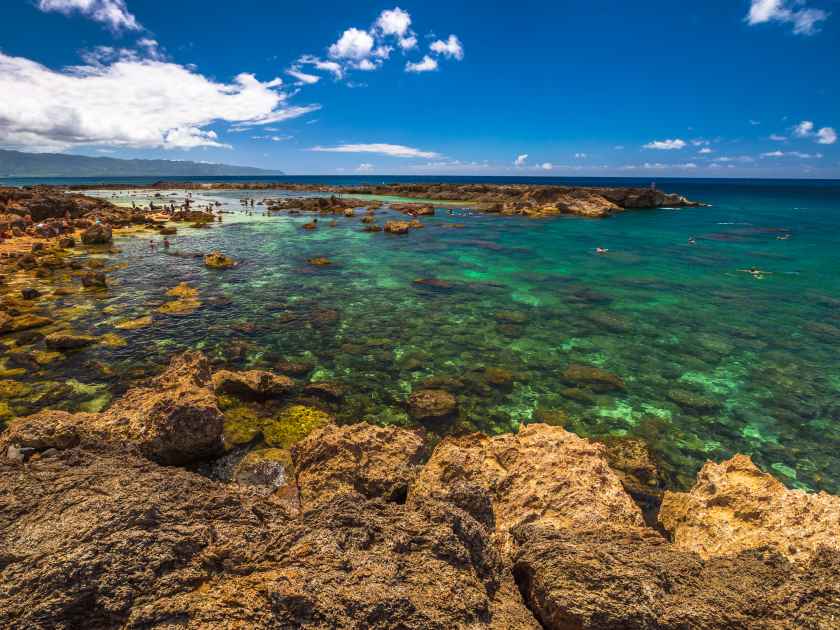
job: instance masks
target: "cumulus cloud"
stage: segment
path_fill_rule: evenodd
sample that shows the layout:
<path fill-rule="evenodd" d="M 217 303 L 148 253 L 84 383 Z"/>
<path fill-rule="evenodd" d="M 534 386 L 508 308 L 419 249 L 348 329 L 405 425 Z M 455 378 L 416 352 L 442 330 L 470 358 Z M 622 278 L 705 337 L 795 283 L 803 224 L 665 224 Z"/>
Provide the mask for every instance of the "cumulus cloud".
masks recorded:
<path fill-rule="evenodd" d="M 301 71 L 300 66 L 311 65 L 320 70 L 331 72 L 336 79 L 343 79 L 349 70 L 371 71 L 379 69 L 397 48 L 405 53 L 418 47 L 417 35 L 412 29 L 412 17 L 408 12 L 398 7 L 382 11 L 368 29 L 351 27 L 344 30 L 338 40 L 327 48 L 327 62 L 314 55 L 304 55 L 291 66 L 289 73 Z M 463 47 L 457 36 L 451 34 L 446 41 L 438 40 L 430 45 L 430 54 L 461 60 L 463 56 Z M 405 72 L 416 73 L 436 70 L 439 66 L 438 60 L 429 55 L 424 55 L 421 59 L 407 62 L 405 66 Z M 305 84 L 305 80 L 299 79 Z"/>
<path fill-rule="evenodd" d="M 528 154 L 521 154 L 516 157 L 514 164 L 515 166 L 520 167 L 524 166 L 529 156 Z"/>
<path fill-rule="evenodd" d="M 669 139 L 658 141 L 652 141 L 644 145 L 642 148 L 660 150 L 679 150 L 684 148 L 687 143 L 683 140 L 678 138 L 676 139 Z"/>
<path fill-rule="evenodd" d="M 809 138 L 820 144 L 824 144 L 828 145 L 833 144 L 837 141 L 837 134 L 834 128 L 830 127 L 823 127 L 817 130 L 812 121 L 804 120 L 793 128 L 793 135 L 799 138 Z"/>
<path fill-rule="evenodd" d="M 829 127 L 825 127 L 820 129 L 817 133 L 817 142 L 821 144 L 834 144 L 837 140 L 837 133 L 833 128 Z"/>
<path fill-rule="evenodd" d="M 411 73 L 419 73 L 431 71 L 438 69 L 438 62 L 426 54 L 421 61 L 415 63 L 413 62 L 406 62 L 405 71 Z"/>
<path fill-rule="evenodd" d="M 372 153 L 401 158 L 424 158 L 429 159 L 441 157 L 438 152 L 425 151 L 415 148 L 402 145 L 382 143 L 370 143 L 366 144 L 344 144 L 330 147 L 316 146 L 309 149 L 310 151 L 321 152 L 348 153 Z"/>
<path fill-rule="evenodd" d="M 708 147 L 703 147 L 697 152 L 700 154 L 709 154 L 713 152 L 714 151 L 710 148 Z"/>
<path fill-rule="evenodd" d="M 829 14 L 823 10 L 804 7 L 805 0 L 751 0 L 751 6 L 745 21 L 751 25 L 773 22 L 792 24 L 794 33 L 804 35 L 812 35 L 818 32 L 820 24 L 828 18 Z"/>
<path fill-rule="evenodd" d="M 300 116 L 317 109 L 319 105 L 287 106 L 287 95 L 277 90 L 282 81 L 261 82 L 250 74 L 240 74 L 230 83 L 216 82 L 185 66 L 151 59 L 120 59 L 109 64 L 88 65 L 57 71 L 25 58 L 8 56 L 0 53 L 0 93 L 15 97 L 0 99 L 0 145 L 31 150 L 61 150 L 80 145 L 104 145 L 134 147 L 191 148 L 201 146 L 225 146 L 209 126 L 215 123 L 231 123 L 244 126 L 267 124 Z"/>
<path fill-rule="evenodd" d="M 434 41 L 430 46 L 430 50 L 435 53 L 441 55 L 459 60 L 463 59 L 464 54 L 462 45 L 458 37 L 451 33 L 446 41 L 439 40 Z"/>
<path fill-rule="evenodd" d="M 366 31 L 352 27 L 344 31 L 344 32 L 338 41 L 329 47 L 328 52 L 330 57 L 337 59 L 347 59 L 358 62 L 371 56 L 374 46 L 374 38 Z"/>
<path fill-rule="evenodd" d="M 545 162 L 541 164 L 537 167 L 543 170 L 552 170 L 553 168 L 553 164 L 549 162 Z"/>
<path fill-rule="evenodd" d="M 57 12 L 67 15 L 78 13 L 88 18 L 106 25 L 113 30 L 140 30 L 142 27 L 138 22 L 133 14 L 128 11 L 125 0 L 38 0 L 37 8 L 45 12 Z"/>

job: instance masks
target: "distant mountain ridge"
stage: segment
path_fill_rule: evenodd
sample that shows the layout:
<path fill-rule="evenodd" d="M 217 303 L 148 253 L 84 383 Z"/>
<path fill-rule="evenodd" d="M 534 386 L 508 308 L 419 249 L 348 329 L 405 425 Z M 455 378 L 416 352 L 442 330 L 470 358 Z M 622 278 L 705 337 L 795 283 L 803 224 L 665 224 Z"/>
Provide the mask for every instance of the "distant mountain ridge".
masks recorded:
<path fill-rule="evenodd" d="M 122 177 L 221 176 L 263 176 L 284 175 L 283 171 L 275 170 L 268 170 L 252 167 L 198 162 L 142 159 L 124 159 L 105 157 L 94 157 L 64 154 L 39 153 L 35 154 L 17 151 L 0 149 L 0 178 L 23 177 Z"/>

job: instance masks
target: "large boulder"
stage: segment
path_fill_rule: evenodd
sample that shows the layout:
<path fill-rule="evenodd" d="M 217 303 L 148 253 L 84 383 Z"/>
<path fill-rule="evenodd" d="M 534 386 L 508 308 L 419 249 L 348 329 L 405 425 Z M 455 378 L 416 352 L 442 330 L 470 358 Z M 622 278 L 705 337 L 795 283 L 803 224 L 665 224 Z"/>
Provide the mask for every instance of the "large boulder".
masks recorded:
<path fill-rule="evenodd" d="M 95 223 L 83 231 L 81 237 L 82 243 L 87 245 L 106 244 L 111 243 L 113 239 L 112 234 L 112 230 L 110 226 L 103 223 Z"/>
<path fill-rule="evenodd" d="M 343 495 L 300 519 L 290 519 L 281 503 L 174 468 L 165 468 L 129 454 L 95 454 L 75 449 L 41 457 L 26 464 L 0 459 L 0 539 L 0 627 L 285 628 L 404 628 L 408 630 L 462 628 L 539 629 L 482 527 L 458 508 L 430 500 L 407 506 Z"/>
<path fill-rule="evenodd" d="M 770 475 L 762 472 L 746 455 L 738 455 L 719 464 L 707 462 L 699 473 L 695 485 L 688 493 L 665 492 L 658 519 L 672 535 L 676 548 L 697 552 L 703 558 L 735 554 L 747 549 L 771 546 L 791 560 L 808 560 L 823 546 L 840 551 L 840 498 L 823 492 L 811 494 L 798 490 L 790 490 Z"/>
<path fill-rule="evenodd" d="M 778 553 L 754 550 L 729 557 L 704 560 L 696 554 L 675 549 L 654 530 L 635 528 L 614 529 L 608 526 L 587 530 L 564 530 L 538 525 L 528 525 L 515 529 L 517 551 L 513 566 L 515 579 L 528 605 L 545 628 L 553 630 L 619 628 L 629 629 L 738 628 L 834 628 L 840 612 L 840 553 L 830 552 L 808 566 L 794 566 Z"/>
<path fill-rule="evenodd" d="M 104 412 L 97 414 L 71 414 L 48 410 L 12 421 L 0 438 L 0 454 L 10 447 L 41 450 L 79 445 L 94 449 L 109 448 L 130 448 L 155 461 L 165 464 L 181 464 L 206 458 L 220 452 L 222 447 L 223 416 L 217 405 L 215 395 L 209 387 L 210 373 L 208 361 L 201 353 L 188 352 L 174 357 L 169 368 L 147 387 L 132 388 Z"/>
<path fill-rule="evenodd" d="M 421 389 L 412 393 L 407 399 L 408 410 L 411 416 L 417 420 L 431 420 L 445 418 L 454 414 L 457 410 L 457 400 L 450 392 L 440 389 Z"/>
<path fill-rule="evenodd" d="M 267 371 L 255 370 L 240 372 L 235 372 L 227 370 L 220 370 L 213 375 L 212 383 L 216 392 L 222 394 L 228 394 L 243 398 L 260 399 L 278 398 L 289 394 L 295 387 L 294 381 L 287 376 L 277 375 Z"/>
<path fill-rule="evenodd" d="M 293 457 L 302 510 L 308 510 L 331 499 L 338 494 L 356 494 L 363 498 L 383 498 L 388 501 L 403 502 L 409 487 L 416 477 L 426 454 L 424 431 L 390 427 L 386 428 L 363 423 L 346 426 L 328 425 L 314 431 L 292 448 Z"/>
<path fill-rule="evenodd" d="M 513 548 L 510 531 L 519 525 L 535 522 L 559 529 L 577 529 L 611 525 L 615 527 L 642 527 L 643 521 L 641 511 L 623 489 L 619 478 L 608 464 L 605 447 L 574 435 L 561 428 L 542 424 L 528 424 L 517 433 L 490 437 L 480 434 L 447 438 L 439 443 L 411 490 L 411 497 L 428 496 L 450 501 L 453 492 L 464 496 L 464 488 L 479 488 L 489 495 L 496 538 L 505 554 L 512 554 Z M 475 492 L 466 492 L 467 496 L 475 496 Z"/>

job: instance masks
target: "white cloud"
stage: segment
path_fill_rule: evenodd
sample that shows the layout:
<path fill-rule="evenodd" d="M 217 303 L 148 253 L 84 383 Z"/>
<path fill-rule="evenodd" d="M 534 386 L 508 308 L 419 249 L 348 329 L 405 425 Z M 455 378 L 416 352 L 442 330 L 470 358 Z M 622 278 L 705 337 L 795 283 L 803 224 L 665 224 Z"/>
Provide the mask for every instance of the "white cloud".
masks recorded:
<path fill-rule="evenodd" d="M 317 109 L 318 105 L 286 107 L 287 95 L 277 90 L 278 81 L 260 82 L 251 74 L 240 74 L 230 83 L 216 83 L 192 69 L 176 64 L 147 59 L 118 60 L 110 64 L 79 66 L 61 71 L 55 71 L 33 61 L 0 53 L 0 94 L 15 94 L 14 98 L 0 98 L 0 145 L 35 150 L 61 150 L 80 145 L 104 145 L 134 147 L 190 148 L 201 146 L 223 146 L 214 131 L 205 129 L 213 123 L 226 122 L 242 125 L 260 125 L 296 117 Z"/>
<path fill-rule="evenodd" d="M 612 148 L 615 150 L 624 150 L 625 148 L 625 146 L 623 145 L 617 145 Z"/>
<path fill-rule="evenodd" d="M 125 0 L 38 0 L 37 8 L 45 12 L 57 12 L 67 15 L 78 13 L 90 19 L 105 24 L 115 31 L 123 29 L 128 30 L 139 30 L 143 27 L 138 23 L 134 15 L 128 11 Z"/>
<path fill-rule="evenodd" d="M 332 73 L 336 79 L 341 79 L 344 75 L 344 70 L 340 63 L 332 61 L 324 60 L 312 55 L 303 55 L 298 60 L 298 64 L 311 65 L 317 69 Z"/>
<path fill-rule="evenodd" d="M 749 25 L 753 25 L 771 22 L 776 22 L 793 24 L 793 32 L 797 34 L 812 35 L 819 31 L 819 24 L 827 19 L 829 14 L 823 10 L 804 7 L 805 0 L 752 0 L 749 12 L 745 19 Z M 803 8 L 790 8 L 790 5 Z"/>
<path fill-rule="evenodd" d="M 782 135 L 776 134 L 771 134 L 769 137 L 770 140 L 779 142 L 786 141 L 787 137 Z"/>
<path fill-rule="evenodd" d="M 417 46 L 418 41 L 416 36 L 412 36 L 401 38 L 399 39 L 399 43 L 400 47 L 404 50 L 408 50 L 412 49 Z"/>
<path fill-rule="evenodd" d="M 376 22 L 376 26 L 384 35 L 394 35 L 401 38 L 408 33 L 411 23 L 411 18 L 409 13 L 397 7 L 391 10 L 383 10 L 378 18 Z"/>
<path fill-rule="evenodd" d="M 765 158 L 794 157 L 801 159 L 820 159 L 824 156 L 820 153 L 812 154 L 794 151 L 792 152 L 784 152 L 777 150 L 777 151 L 762 153 L 760 157 Z"/>
<path fill-rule="evenodd" d="M 337 42 L 330 46 L 328 50 L 330 57 L 337 59 L 347 59 L 358 61 L 368 58 L 371 54 L 374 46 L 374 39 L 368 32 L 352 27 L 345 31 Z"/>
<path fill-rule="evenodd" d="M 804 120 L 793 128 L 793 133 L 796 137 L 803 138 L 813 138 L 817 143 L 826 145 L 833 144 L 837 141 L 837 134 L 834 128 L 830 127 L 824 127 L 816 130 L 813 121 Z"/>
<path fill-rule="evenodd" d="M 438 69 L 438 62 L 426 54 L 421 61 L 416 63 L 410 62 L 406 62 L 405 71 L 411 73 L 419 73 L 433 71 Z"/>
<path fill-rule="evenodd" d="M 515 166 L 520 167 L 524 166 L 526 162 L 528 157 L 529 157 L 528 154 L 521 154 L 516 157 L 514 164 Z"/>
<path fill-rule="evenodd" d="M 676 139 L 669 139 L 658 141 L 653 141 L 643 145 L 643 148 L 661 150 L 678 150 L 683 148 L 686 146 L 686 142 L 678 138 Z"/>
<path fill-rule="evenodd" d="M 837 133 L 833 128 L 829 127 L 825 127 L 820 129 L 817 133 L 817 142 L 820 144 L 828 144 L 826 145 L 834 144 L 837 140 Z"/>
<path fill-rule="evenodd" d="M 290 68 L 286 73 L 296 79 L 302 84 L 314 84 L 318 82 L 321 78 L 320 76 L 306 73 L 294 68 Z"/>
<path fill-rule="evenodd" d="M 575 153 L 574 155 L 575 159 L 585 159 L 587 158 L 587 154 L 585 153 Z"/>
<path fill-rule="evenodd" d="M 429 159 L 441 157 L 437 152 L 424 151 L 411 147 L 401 145 L 382 143 L 370 143 L 368 144 L 346 144 L 330 147 L 315 146 L 309 149 L 310 151 L 323 152 L 348 153 L 372 153 L 402 158 L 424 158 Z"/>
<path fill-rule="evenodd" d="M 541 164 L 537 167 L 543 170 L 552 170 L 553 168 L 553 164 L 548 162 L 546 162 Z"/>
<path fill-rule="evenodd" d="M 699 138 L 701 139 L 695 139 L 691 140 L 691 144 L 694 146 L 706 146 L 710 145 L 710 141 L 705 139 Z"/>
<path fill-rule="evenodd" d="M 708 147 L 703 147 L 697 152 L 700 154 L 709 154 L 713 152 L 714 151 L 710 148 Z"/>
<path fill-rule="evenodd" d="M 446 41 L 440 40 L 433 41 L 429 48 L 434 53 L 459 60 L 462 60 L 464 55 L 462 44 L 456 35 L 450 34 Z"/>
<path fill-rule="evenodd" d="M 357 172 L 368 172 L 373 170 L 374 169 L 374 165 L 370 163 L 361 163 L 356 169 Z"/>

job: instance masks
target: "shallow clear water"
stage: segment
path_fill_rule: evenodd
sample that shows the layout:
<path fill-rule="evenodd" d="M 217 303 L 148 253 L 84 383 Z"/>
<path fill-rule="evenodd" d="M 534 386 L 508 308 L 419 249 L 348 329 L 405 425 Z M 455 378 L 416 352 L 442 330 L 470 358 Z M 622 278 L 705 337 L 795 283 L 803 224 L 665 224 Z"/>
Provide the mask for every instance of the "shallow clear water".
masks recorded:
<path fill-rule="evenodd" d="M 458 420 L 434 430 L 509 431 L 528 420 L 553 416 L 581 435 L 639 435 L 651 444 L 671 485 L 684 486 L 704 461 L 743 452 L 791 486 L 840 491 L 840 184 L 821 182 L 682 182 L 674 191 L 714 204 L 709 208 L 629 212 L 606 220 L 501 218 L 460 210 L 424 219 L 425 228 L 403 236 L 361 232 L 360 220 L 337 217 L 337 227 L 328 227 L 326 217 L 314 233 L 299 228 L 310 217 L 226 215 L 225 224 L 206 230 L 180 229 L 169 252 L 150 249 L 146 238 L 122 238 L 110 263 L 126 264 L 108 274 L 114 286 L 107 297 L 76 295 L 60 298 L 54 308 L 74 307 L 75 328 L 120 334 L 129 344 L 118 348 L 97 346 L 22 378 L 104 384 L 114 393 L 164 364 L 173 351 L 199 347 L 221 364 L 268 367 L 281 359 L 305 358 L 318 364 L 312 379 L 338 379 L 351 386 L 341 419 L 408 424 L 403 403 L 411 389 L 430 377 L 457 377 L 464 380 Z M 625 390 L 592 393 L 562 376 L 571 363 L 600 367 L 623 379 Z M 165 290 L 185 281 L 198 289 L 201 307 L 187 315 L 166 315 L 155 310 L 166 301 Z M 220 249 L 243 263 L 233 270 L 211 271 L 187 254 Z M 240 197 L 283 194 L 234 191 L 202 196 L 238 211 Z M 511 389 L 488 386 L 484 368 L 508 369 L 516 378 Z M 130 331 L 113 327 L 122 321 L 152 314 L 155 324 Z M 78 397 L 61 402 L 45 398 L 28 406 L 79 406 Z M 326 255 L 333 265 L 313 268 L 306 259 Z M 752 267 L 768 272 L 760 279 L 738 270 Z M 88 398 L 101 398 L 105 389 L 87 390 Z M 593 253 L 598 245 L 610 249 L 606 256 Z M 392 213 L 383 209 L 377 216 L 380 224 Z M 444 281 L 418 285 L 418 278 Z"/>

